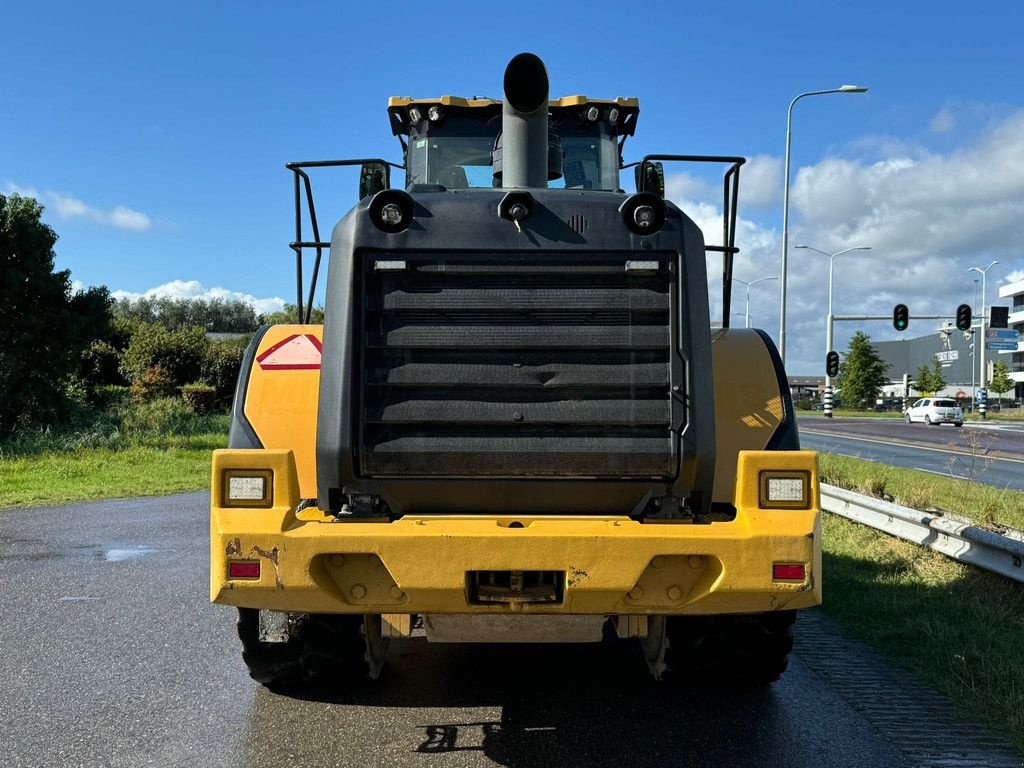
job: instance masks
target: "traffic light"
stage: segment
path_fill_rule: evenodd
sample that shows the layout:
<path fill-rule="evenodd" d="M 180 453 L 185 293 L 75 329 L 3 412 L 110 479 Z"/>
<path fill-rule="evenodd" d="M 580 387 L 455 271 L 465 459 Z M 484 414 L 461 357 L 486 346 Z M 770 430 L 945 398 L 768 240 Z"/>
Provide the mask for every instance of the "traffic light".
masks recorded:
<path fill-rule="evenodd" d="M 840 358 L 838 353 L 834 351 L 829 351 L 826 356 L 826 372 L 829 377 L 835 377 L 838 375 L 839 371 Z"/>
<path fill-rule="evenodd" d="M 908 307 L 904 304 L 898 304 L 894 307 L 893 314 L 893 322 L 894 328 L 898 331 L 903 331 L 907 329 L 909 322 L 909 312 Z"/>
<path fill-rule="evenodd" d="M 1008 307 L 1002 306 L 992 306 L 990 313 L 990 321 L 989 326 L 992 328 L 1008 328 Z"/>
<path fill-rule="evenodd" d="M 966 331 L 970 330 L 972 319 L 972 314 L 971 307 L 966 304 L 962 304 L 957 307 L 956 314 L 956 328 L 961 331 Z"/>

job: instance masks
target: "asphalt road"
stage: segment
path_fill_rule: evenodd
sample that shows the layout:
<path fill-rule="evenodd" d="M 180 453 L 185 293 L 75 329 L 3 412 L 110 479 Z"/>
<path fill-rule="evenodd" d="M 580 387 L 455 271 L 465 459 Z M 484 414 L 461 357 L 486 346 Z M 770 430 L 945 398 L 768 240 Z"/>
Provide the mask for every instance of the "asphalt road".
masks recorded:
<path fill-rule="evenodd" d="M 330 695 L 287 697 L 262 689 L 245 674 L 233 629 L 234 611 L 207 603 L 207 522 L 205 493 L 81 504 L 47 509 L 0 511 L 0 765 L 7 766 L 504 766 L 763 766 L 1022 766 L 975 725 L 956 719 L 948 703 L 882 663 L 814 611 L 798 621 L 798 650 L 784 679 L 767 691 L 738 694 L 680 692 L 650 683 L 628 646 L 443 646 L 410 641 L 392 646 L 390 670 L 378 685 Z"/>
<path fill-rule="evenodd" d="M 806 418 L 799 421 L 801 447 L 959 478 L 967 478 L 998 487 L 1024 491 L 1024 431 L 1017 424 L 982 426 L 968 425 L 961 429 L 950 426 L 931 427 L 921 424 L 909 424 L 893 419 L 840 419 Z"/>

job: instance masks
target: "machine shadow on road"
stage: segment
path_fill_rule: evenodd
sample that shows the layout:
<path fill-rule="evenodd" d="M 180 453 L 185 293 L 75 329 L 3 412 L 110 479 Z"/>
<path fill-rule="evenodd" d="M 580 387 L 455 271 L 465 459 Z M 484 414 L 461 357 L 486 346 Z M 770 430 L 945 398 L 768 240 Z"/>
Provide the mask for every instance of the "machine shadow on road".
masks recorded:
<path fill-rule="evenodd" d="M 788 730 L 778 694 L 772 689 L 731 693 L 691 691 L 651 681 L 635 647 L 627 643 L 576 646 L 562 645 L 429 645 L 421 640 L 392 644 L 389 668 L 378 684 L 336 694 L 325 692 L 289 692 L 289 698 L 339 706 L 339 720 L 352 708 L 409 708 L 406 751 L 423 756 L 475 752 L 482 764 L 489 760 L 506 766 L 592 766 L 608 764 L 662 765 L 713 764 L 747 765 L 752 755 L 784 754 Z M 264 691 L 256 697 L 254 717 L 271 719 L 282 698 Z M 500 719 L 480 718 L 480 708 L 501 708 Z"/>

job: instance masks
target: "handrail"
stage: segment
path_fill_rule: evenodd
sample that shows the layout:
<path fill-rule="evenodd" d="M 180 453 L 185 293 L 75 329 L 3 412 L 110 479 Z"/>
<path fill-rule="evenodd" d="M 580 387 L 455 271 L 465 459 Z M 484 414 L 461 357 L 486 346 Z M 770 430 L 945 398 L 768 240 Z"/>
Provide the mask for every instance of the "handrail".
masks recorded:
<path fill-rule="evenodd" d="M 734 256 L 740 251 L 735 245 L 740 167 L 746 162 L 746 158 L 734 156 L 653 154 L 644 156 L 640 162 L 641 169 L 640 178 L 646 179 L 645 167 L 650 163 L 664 161 L 679 162 L 727 163 L 731 166 L 726 170 L 723 180 L 723 244 L 719 246 L 705 246 L 705 251 L 723 253 L 723 313 L 722 328 L 728 328 L 730 319 L 733 266 Z"/>
<path fill-rule="evenodd" d="M 296 253 L 296 272 L 297 292 L 296 313 L 298 322 L 308 324 L 311 318 L 312 306 L 324 249 L 329 249 L 330 244 L 321 240 L 315 208 L 311 181 L 304 169 L 374 164 L 400 169 L 405 167 L 380 159 L 366 159 L 303 161 L 285 163 L 285 167 L 293 173 L 294 179 L 295 213 L 295 240 L 288 245 Z M 308 297 L 304 313 L 303 294 L 303 248 L 316 248 L 316 254 Z M 304 187 L 314 240 L 304 241 L 302 235 L 302 191 Z"/>

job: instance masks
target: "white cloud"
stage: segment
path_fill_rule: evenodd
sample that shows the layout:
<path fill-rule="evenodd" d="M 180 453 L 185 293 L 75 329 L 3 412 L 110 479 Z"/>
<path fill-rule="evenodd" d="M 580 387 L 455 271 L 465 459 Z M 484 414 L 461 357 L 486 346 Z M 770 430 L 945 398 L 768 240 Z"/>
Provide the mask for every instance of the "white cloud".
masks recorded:
<path fill-rule="evenodd" d="M 976 274 L 966 270 L 998 259 L 1002 262 L 988 273 L 986 304 L 1001 303 L 996 288 L 1002 281 L 1024 279 L 1024 114 L 1022 110 L 997 120 L 981 115 L 990 128 L 942 154 L 905 140 L 859 139 L 852 146 L 857 158 L 827 157 L 810 166 L 797 169 L 791 193 L 790 242 L 787 294 L 787 368 L 791 374 L 823 374 L 829 259 L 812 251 L 793 248 L 803 243 L 830 253 L 858 245 L 869 245 L 872 250 L 845 254 L 834 260 L 834 313 L 839 316 L 866 315 L 890 318 L 895 303 L 906 303 L 911 309 L 911 329 L 897 334 L 889 320 L 836 322 L 834 348 L 843 352 L 853 331 L 862 330 L 878 341 L 931 334 L 942 321 L 914 319 L 924 315 L 952 315 L 959 303 L 974 303 Z M 759 188 L 745 166 L 740 188 L 740 213 L 754 216 L 738 220 L 735 277 L 750 280 L 780 273 L 781 205 L 763 216 L 749 213 L 748 193 L 771 188 L 767 181 Z M 686 179 L 669 187 L 682 208 L 700 225 L 709 244 L 721 241 L 720 190 Z M 764 329 L 778 341 L 779 283 L 771 280 L 751 289 L 751 324 Z M 708 258 L 709 293 L 716 322 L 720 318 L 721 262 L 714 254 Z M 732 312 L 743 312 L 745 287 L 734 284 Z M 733 316 L 732 324 L 742 324 L 742 318 Z"/>
<path fill-rule="evenodd" d="M 147 214 L 120 205 L 108 210 L 91 206 L 80 199 L 66 194 L 50 191 L 41 192 L 31 187 L 21 187 L 9 181 L 4 184 L 4 192 L 35 198 L 52 209 L 61 220 L 84 218 L 100 224 L 137 232 L 145 232 L 151 228 L 151 220 Z"/>
<path fill-rule="evenodd" d="M 944 107 L 932 118 L 929 124 L 929 130 L 933 133 L 940 134 L 947 133 L 953 129 L 955 125 L 955 119 L 953 113 L 948 107 Z"/>
<path fill-rule="evenodd" d="M 179 299 L 221 299 L 227 301 L 241 301 L 251 305 L 258 314 L 267 314 L 282 310 L 286 301 L 279 297 L 259 298 L 250 294 L 234 291 L 219 287 L 207 288 L 198 281 L 174 280 L 148 290 L 143 293 L 136 293 L 120 290 L 113 291 L 111 295 L 116 299 L 162 298 Z"/>

